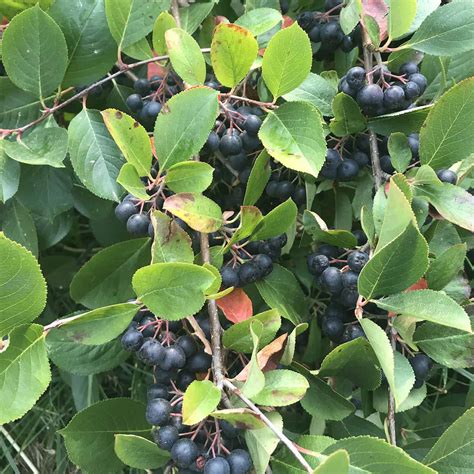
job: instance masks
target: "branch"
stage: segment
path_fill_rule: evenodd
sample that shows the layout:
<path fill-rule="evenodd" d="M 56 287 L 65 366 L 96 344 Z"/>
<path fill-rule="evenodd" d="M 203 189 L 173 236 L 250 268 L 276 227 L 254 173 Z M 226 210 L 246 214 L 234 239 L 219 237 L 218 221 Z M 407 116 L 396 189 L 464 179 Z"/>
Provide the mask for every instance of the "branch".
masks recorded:
<path fill-rule="evenodd" d="M 98 86 L 106 83 L 114 79 L 122 74 L 125 74 L 131 70 L 144 65 L 165 59 L 169 59 L 169 55 L 161 55 L 163 56 L 158 56 L 123 66 L 120 70 L 92 84 L 83 90 L 63 102 L 45 110 L 43 114 L 39 118 L 24 126 L 16 129 L 0 129 L 0 139 L 13 133 L 21 134 L 43 121 L 47 118 L 73 102 L 85 96 L 93 89 Z M 209 52 L 211 48 L 202 48 L 201 52 Z"/>
<path fill-rule="evenodd" d="M 176 21 L 177 27 L 181 28 L 181 23 L 179 9 L 178 0 L 172 0 L 171 3 L 171 11 L 172 15 Z"/>
<path fill-rule="evenodd" d="M 285 436 L 282 432 L 277 429 L 274 425 L 256 405 L 243 395 L 241 391 L 228 380 L 224 380 L 224 385 L 228 388 L 239 398 L 257 415 L 260 420 L 264 422 L 267 426 L 280 440 L 290 451 L 305 469 L 308 473 L 312 473 L 313 469 L 300 453 L 292 441 Z"/>
<path fill-rule="evenodd" d="M 396 446 L 397 443 L 396 438 L 396 433 L 395 410 L 395 400 L 393 392 L 389 386 L 388 403 L 388 412 L 387 416 L 389 436 L 389 440 L 391 444 Z M 389 316 L 388 318 L 388 322 L 390 329 L 390 339 L 392 350 L 394 353 L 396 349 L 397 332 L 393 326 Z"/>

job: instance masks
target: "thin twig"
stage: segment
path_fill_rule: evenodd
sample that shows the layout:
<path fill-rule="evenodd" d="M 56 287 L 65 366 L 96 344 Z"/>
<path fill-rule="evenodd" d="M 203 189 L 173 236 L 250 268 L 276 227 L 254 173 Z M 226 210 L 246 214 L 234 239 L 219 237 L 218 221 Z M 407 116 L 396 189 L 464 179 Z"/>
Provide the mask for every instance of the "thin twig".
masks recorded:
<path fill-rule="evenodd" d="M 260 420 L 264 422 L 267 426 L 280 440 L 290 451 L 305 469 L 309 473 L 313 473 L 313 470 L 309 464 L 304 458 L 290 439 L 289 439 L 280 431 L 274 425 L 256 405 L 252 402 L 234 385 L 228 380 L 224 380 L 224 385 L 230 390 L 248 406 Z"/>
<path fill-rule="evenodd" d="M 19 455 L 30 469 L 33 474 L 39 474 L 39 471 L 33 463 L 29 458 L 22 450 L 21 448 L 6 430 L 3 426 L 0 426 L 0 431 L 5 437 Z"/>
<path fill-rule="evenodd" d="M 171 3 L 171 12 L 176 22 L 177 27 L 181 28 L 181 23 L 179 9 L 178 1 L 176 0 L 172 0 Z"/>

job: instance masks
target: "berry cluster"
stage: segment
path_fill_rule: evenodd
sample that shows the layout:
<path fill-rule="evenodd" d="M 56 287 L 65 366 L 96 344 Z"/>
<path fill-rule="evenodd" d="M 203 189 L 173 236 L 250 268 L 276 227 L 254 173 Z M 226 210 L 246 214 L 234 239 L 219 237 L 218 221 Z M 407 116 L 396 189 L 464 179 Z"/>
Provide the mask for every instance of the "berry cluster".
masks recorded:
<path fill-rule="evenodd" d="M 387 66 L 376 66 L 370 72 L 359 66 L 350 68 L 341 79 L 338 87 L 339 91 L 355 98 L 362 111 L 369 116 L 374 116 L 404 110 L 412 107 L 413 102 L 423 94 L 427 86 L 427 78 L 419 72 L 418 64 L 411 62 L 406 62 L 399 69 L 398 74 L 394 74 L 388 70 Z M 372 77 L 373 83 L 367 84 L 368 75 Z"/>
<path fill-rule="evenodd" d="M 142 237 L 148 235 L 153 238 L 154 231 L 149 214 L 145 209 L 151 206 L 145 204 L 137 198 L 129 194 L 115 207 L 115 214 L 118 220 L 126 224 L 127 231 L 132 235 L 138 237 Z"/>
<path fill-rule="evenodd" d="M 295 20 L 308 35 L 311 42 L 319 45 L 319 48 L 314 55 L 314 58 L 319 61 L 332 58 L 337 49 L 347 53 L 360 44 L 361 38 L 360 24 L 348 35 L 345 35 L 340 25 L 337 12 L 342 8 L 343 4 L 342 0 L 326 0 L 324 7 L 326 12 L 311 11 L 307 11 L 300 13 Z"/>
<path fill-rule="evenodd" d="M 306 204 L 306 190 L 304 184 L 294 184 L 299 181 L 299 175 L 289 169 L 277 167 L 276 162 L 272 161 L 271 163 L 273 170 L 269 181 L 265 190 L 265 194 L 269 199 L 268 205 L 273 208 L 280 203 L 285 201 L 290 198 L 294 201 L 297 206 L 302 206 Z"/>
<path fill-rule="evenodd" d="M 209 474 L 226 473 L 244 474 L 250 471 L 252 463 L 248 452 L 240 448 L 240 430 L 225 421 L 206 420 L 196 426 L 188 426 L 183 423 L 182 414 L 183 393 L 199 374 L 207 374 L 211 366 L 211 356 L 200 349 L 194 338 L 187 334 L 177 335 L 183 328 L 182 322 L 170 322 L 158 319 L 149 311 L 139 312 L 122 336 L 121 342 L 124 349 L 136 353 L 138 360 L 154 368 L 154 383 L 148 387 L 147 397 L 146 420 L 153 426 L 152 433 L 153 439 L 160 448 L 169 451 L 173 462 L 182 470 L 178 472 L 204 472 Z M 203 319 L 200 323 L 205 334 L 208 330 Z"/>

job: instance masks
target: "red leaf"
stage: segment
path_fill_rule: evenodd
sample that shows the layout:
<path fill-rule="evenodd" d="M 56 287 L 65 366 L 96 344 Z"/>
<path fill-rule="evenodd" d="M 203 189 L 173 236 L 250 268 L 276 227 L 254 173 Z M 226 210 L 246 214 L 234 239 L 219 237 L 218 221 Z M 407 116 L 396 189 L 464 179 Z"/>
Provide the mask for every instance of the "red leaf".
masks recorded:
<path fill-rule="evenodd" d="M 388 15 L 388 7 L 384 0 L 362 0 L 362 8 L 363 14 L 368 15 L 374 18 L 379 26 L 380 34 L 381 41 L 387 37 L 388 23 L 387 17 Z"/>
<path fill-rule="evenodd" d="M 149 80 L 154 76 L 158 76 L 162 77 L 167 73 L 166 69 L 157 63 L 153 62 L 155 63 L 150 63 L 148 64 L 147 73 L 147 77 Z"/>
<path fill-rule="evenodd" d="M 283 18 L 282 29 L 286 28 L 290 26 L 294 23 L 294 20 L 290 17 L 286 15 L 284 15 Z"/>
<path fill-rule="evenodd" d="M 252 301 L 242 289 L 238 288 L 235 289 L 229 294 L 217 300 L 216 303 L 229 321 L 236 323 L 249 319 L 253 314 L 253 310 Z"/>
<path fill-rule="evenodd" d="M 417 290 L 428 289 L 428 285 L 426 280 L 424 278 L 420 278 L 420 280 L 416 283 L 411 286 L 406 290 L 404 291 L 413 291 Z"/>

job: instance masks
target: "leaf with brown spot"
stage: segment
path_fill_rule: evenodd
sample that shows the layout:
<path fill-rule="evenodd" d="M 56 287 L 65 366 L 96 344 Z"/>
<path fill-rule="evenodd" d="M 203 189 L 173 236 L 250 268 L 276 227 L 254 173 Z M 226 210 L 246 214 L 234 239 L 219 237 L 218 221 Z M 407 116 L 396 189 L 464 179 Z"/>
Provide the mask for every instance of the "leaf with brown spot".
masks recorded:
<path fill-rule="evenodd" d="M 264 423 L 254 412 L 247 408 L 233 408 L 231 409 L 226 409 L 215 411 L 211 414 L 214 418 L 221 419 L 226 421 L 230 423 L 234 426 L 240 429 L 260 429 L 265 427 Z"/>

